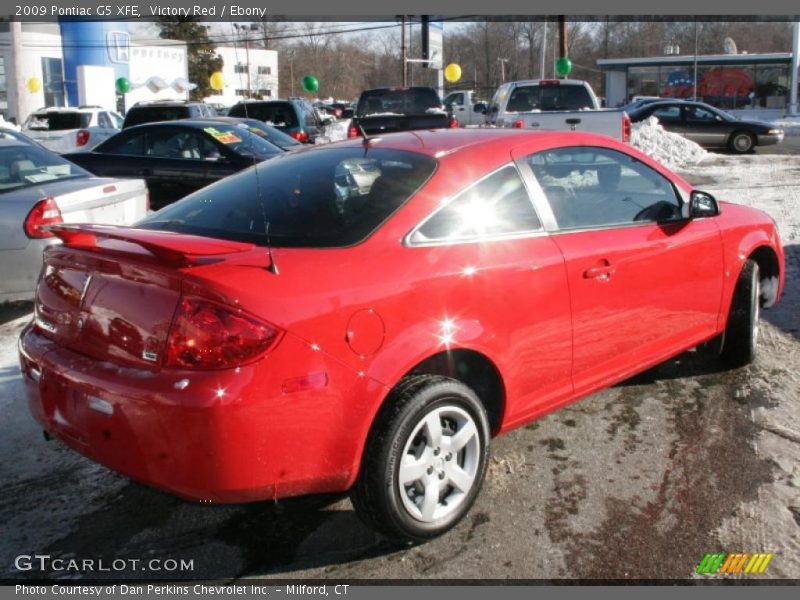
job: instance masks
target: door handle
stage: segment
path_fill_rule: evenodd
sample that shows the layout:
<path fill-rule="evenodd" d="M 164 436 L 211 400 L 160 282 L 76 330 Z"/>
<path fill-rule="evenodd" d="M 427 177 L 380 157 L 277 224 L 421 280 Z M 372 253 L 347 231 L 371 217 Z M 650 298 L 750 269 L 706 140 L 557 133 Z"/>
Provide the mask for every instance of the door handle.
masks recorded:
<path fill-rule="evenodd" d="M 584 271 L 583 276 L 586 279 L 596 279 L 604 281 L 608 280 L 615 273 L 615 269 L 609 265 L 605 265 L 603 266 L 593 267 Z"/>

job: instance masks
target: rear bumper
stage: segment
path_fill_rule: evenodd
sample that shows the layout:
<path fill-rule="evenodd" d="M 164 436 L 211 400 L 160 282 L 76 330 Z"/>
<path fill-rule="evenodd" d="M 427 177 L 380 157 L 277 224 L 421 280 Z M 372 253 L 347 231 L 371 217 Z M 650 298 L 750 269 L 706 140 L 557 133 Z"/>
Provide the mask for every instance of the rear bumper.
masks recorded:
<path fill-rule="evenodd" d="M 278 349 L 259 362 L 233 370 L 197 372 L 166 369 L 156 371 L 128 368 L 80 355 L 55 344 L 30 326 L 23 331 L 19 342 L 20 360 L 30 411 L 45 431 L 84 456 L 140 482 L 191 500 L 229 503 L 346 490 L 354 480 L 361 451 L 363 420 L 372 416 L 367 407 L 382 396 L 383 387 L 337 363 L 298 338 L 286 334 Z M 327 382 L 286 393 L 285 383 L 312 372 L 326 374 Z"/>

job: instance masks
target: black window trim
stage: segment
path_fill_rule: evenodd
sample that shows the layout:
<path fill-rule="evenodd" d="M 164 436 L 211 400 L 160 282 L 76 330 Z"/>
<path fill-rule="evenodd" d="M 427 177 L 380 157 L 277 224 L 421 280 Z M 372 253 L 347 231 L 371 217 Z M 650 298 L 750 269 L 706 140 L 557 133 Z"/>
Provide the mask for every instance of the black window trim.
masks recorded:
<path fill-rule="evenodd" d="M 623 151 L 605 146 L 585 145 L 569 145 L 542 149 L 516 159 L 520 172 L 524 174 L 523 179 L 530 184 L 533 191 L 531 195 L 535 205 L 543 217 L 542 222 L 548 233 L 552 235 L 562 235 L 614 229 L 626 229 L 636 227 L 670 225 L 684 222 L 689 219 L 688 212 L 688 200 L 685 194 L 671 180 L 636 157 Z M 573 149 L 576 148 L 587 148 L 613 151 L 628 157 L 651 170 L 667 181 L 672 188 L 676 198 L 680 204 L 681 218 L 673 221 L 661 223 L 648 221 L 614 224 L 575 228 L 561 228 L 558 224 L 549 201 L 542 187 L 526 159 L 531 155 L 554 150 Z M 526 177 L 530 177 L 531 181 L 529 183 Z"/>
<path fill-rule="evenodd" d="M 433 211 L 417 224 L 403 237 L 402 246 L 410 248 L 444 246 L 472 243 L 482 243 L 538 237 L 549 235 L 541 216 L 534 201 L 527 181 L 515 161 L 511 160 L 469 184 L 448 197 Z M 522 182 L 532 208 L 540 223 L 540 228 L 533 230 L 528 230 L 510 233 L 501 233 L 481 235 L 473 235 L 455 239 L 427 239 L 419 241 L 413 239 L 419 230 L 430 220 L 469 190 L 509 166 L 515 169 Z"/>

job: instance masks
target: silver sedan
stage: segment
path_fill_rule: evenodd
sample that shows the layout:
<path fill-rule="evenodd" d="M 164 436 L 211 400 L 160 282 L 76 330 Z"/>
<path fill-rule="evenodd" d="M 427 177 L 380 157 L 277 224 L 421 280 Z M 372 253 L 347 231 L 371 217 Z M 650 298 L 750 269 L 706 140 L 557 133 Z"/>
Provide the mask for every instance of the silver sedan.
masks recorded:
<path fill-rule="evenodd" d="M 129 225 L 144 217 L 148 208 L 147 188 L 143 180 L 97 178 L 81 168 L 42 147 L 8 135 L 0 135 L 0 302 L 32 299 L 38 275 L 41 269 L 43 248 L 58 241 L 47 230 L 48 225 L 63 222 L 82 222 Z"/>

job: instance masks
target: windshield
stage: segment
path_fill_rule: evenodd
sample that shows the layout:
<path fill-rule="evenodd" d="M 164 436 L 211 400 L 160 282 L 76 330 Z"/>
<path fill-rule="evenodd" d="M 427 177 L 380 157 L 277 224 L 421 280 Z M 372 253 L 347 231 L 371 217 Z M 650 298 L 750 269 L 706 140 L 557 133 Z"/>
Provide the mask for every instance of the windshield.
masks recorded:
<path fill-rule="evenodd" d="M 266 246 L 268 226 L 270 245 L 277 247 L 341 247 L 356 244 L 367 237 L 412 196 L 433 173 L 437 164 L 434 158 L 414 153 L 389 149 L 331 148 L 299 153 L 288 153 L 213 184 L 151 215 L 139 223 L 139 227 L 193 234 L 235 241 L 244 241 Z"/>
<path fill-rule="evenodd" d="M 235 126 L 244 128 L 248 130 L 253 134 L 284 150 L 296 149 L 304 145 L 293 138 L 277 129 L 254 119 L 249 119 L 235 125 Z"/>
<path fill-rule="evenodd" d="M 212 138 L 237 154 L 262 157 L 275 155 L 281 152 L 277 146 L 265 140 L 262 136 L 254 134 L 251 129 L 242 124 L 232 125 L 216 123 L 215 124 L 203 127 L 203 131 Z"/>
<path fill-rule="evenodd" d="M 25 128 L 34 131 L 54 131 L 75 129 L 79 129 L 89 127 L 91 120 L 91 114 L 74 112 L 55 112 L 35 113 L 30 116 L 25 124 Z"/>
<path fill-rule="evenodd" d="M 355 116 L 382 115 L 421 115 L 439 112 L 444 112 L 440 98 L 434 90 L 429 88 L 410 88 L 406 89 L 382 89 L 363 92 L 359 100 Z"/>
<path fill-rule="evenodd" d="M 585 85 L 539 84 L 516 87 L 511 94 L 506 109 L 509 112 L 558 111 L 589 109 L 595 108 L 591 97 Z"/>
<path fill-rule="evenodd" d="M 16 142 L 8 142 L 0 141 L 0 193 L 71 178 L 82 177 L 90 177 L 89 173 L 57 155 L 37 146 L 20 144 Z"/>

